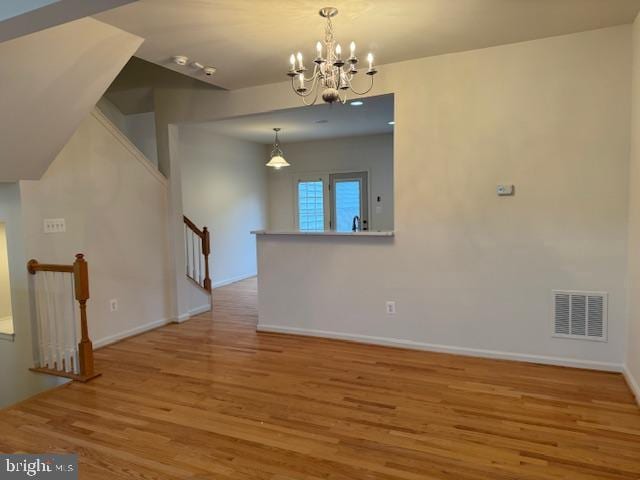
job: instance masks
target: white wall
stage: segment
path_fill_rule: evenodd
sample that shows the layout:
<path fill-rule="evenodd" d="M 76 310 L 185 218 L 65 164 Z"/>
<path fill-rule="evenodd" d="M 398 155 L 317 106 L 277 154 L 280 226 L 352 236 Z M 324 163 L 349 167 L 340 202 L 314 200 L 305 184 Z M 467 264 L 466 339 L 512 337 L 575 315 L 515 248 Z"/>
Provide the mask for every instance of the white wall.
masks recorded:
<path fill-rule="evenodd" d="M 616 369 L 623 363 L 626 338 L 626 294 L 629 143 L 630 139 L 631 27 L 622 26 L 382 66 L 371 95 L 395 93 L 394 177 L 395 185 L 395 238 L 391 240 L 293 237 L 259 239 L 260 324 L 283 329 L 300 329 L 392 339 L 474 353 L 496 351 L 534 360 L 557 359 L 565 363 Z M 158 93 L 155 104 L 159 124 L 216 119 L 300 106 L 286 82 L 226 92 L 202 92 L 168 89 Z M 550 328 L 550 290 L 559 288 L 609 291 L 609 339 L 608 343 L 553 339 Z M 499 199 L 494 192 L 498 183 L 515 183 L 516 196 Z M 159 134 L 159 162 L 172 161 L 165 134 Z M 384 313 L 384 301 L 396 299 L 398 312 L 392 319 Z"/>
<path fill-rule="evenodd" d="M 7 245 L 6 238 L 6 228 L 4 224 L 0 222 L 0 319 L 12 316 L 11 303 L 11 296 L 9 270 Z"/>
<path fill-rule="evenodd" d="M 313 173 L 324 173 L 369 171 L 369 230 L 393 230 L 393 134 L 367 136 L 340 138 L 328 140 L 291 143 L 284 145 L 285 155 L 291 166 L 281 170 L 270 170 L 268 177 L 269 207 L 269 230 L 295 230 L 296 180 L 302 175 Z M 376 202 L 377 196 L 381 196 L 381 203 Z M 381 208 L 379 212 L 375 211 L 378 204 Z M 272 147 L 268 146 L 267 157 Z"/>
<path fill-rule="evenodd" d="M 0 171 L 0 181 L 16 181 L 26 179 L 39 179 L 62 149 L 120 71 L 142 43 L 143 39 L 88 17 L 73 21 L 4 42 L 0 42 L 0 56 L 4 64 L 12 67 L 0 69 L 0 106 L 0 144 L 2 148 L 2 167 Z"/>
<path fill-rule="evenodd" d="M 109 100 L 104 96 L 97 102 L 96 106 L 101 112 L 109 121 L 123 133 L 126 135 L 127 126 L 126 125 L 126 116 Z"/>
<path fill-rule="evenodd" d="M 145 113 L 125 115 L 126 128 L 125 132 L 129 138 L 136 146 L 157 168 L 158 164 L 156 135 L 155 124 L 155 116 L 154 112 L 147 112 Z"/>
<path fill-rule="evenodd" d="M 629 290 L 628 294 L 629 302 L 628 336 L 626 364 L 627 368 L 627 378 L 635 391 L 639 403 L 640 401 L 640 17 L 637 17 L 633 27 L 633 62 L 632 95 L 631 150 L 631 161 L 629 177 L 629 241 L 628 260 Z"/>
<path fill-rule="evenodd" d="M 210 270 L 214 287 L 256 274 L 256 253 L 255 238 L 249 231 L 265 228 L 267 223 L 267 177 L 264 145 L 214 134 L 202 127 L 194 125 L 186 125 L 179 128 L 178 153 L 181 163 L 182 188 L 184 213 L 200 227 L 207 226 L 211 233 Z"/>
<path fill-rule="evenodd" d="M 157 169 L 158 166 L 155 116 L 155 112 L 149 112 L 137 114 L 125 115 L 109 100 L 104 96 L 98 101 L 97 106 L 100 110 L 140 151 Z"/>
<path fill-rule="evenodd" d="M 172 320 L 170 300 L 171 281 L 168 263 L 167 212 L 167 188 L 165 179 L 97 109 L 83 121 L 70 141 L 40 180 L 21 182 L 22 202 L 27 255 L 46 263 L 71 263 L 78 252 L 84 253 L 89 264 L 91 297 L 88 307 L 90 335 L 97 346 Z M 62 234 L 43 234 L 42 225 L 43 218 L 65 218 L 67 231 Z M 109 299 L 118 299 L 119 311 L 111 313 L 109 307 Z"/>
<path fill-rule="evenodd" d="M 426 59 L 395 65 L 393 84 L 396 95 L 395 167 L 396 235 L 394 241 L 308 238 L 266 239 L 260 241 L 260 326 L 284 329 L 301 329 L 418 343 L 427 348 L 452 348 L 479 354 L 483 351 L 512 352 L 529 359 L 559 358 L 603 366 L 622 365 L 625 339 L 627 214 L 630 77 L 630 30 L 627 26 Z M 603 343 L 550 338 L 550 293 L 552 289 L 609 291 L 609 342 Z M 498 198 L 494 190 L 499 183 L 515 183 L 515 197 Z M 384 312 L 384 300 L 397 300 L 398 315 L 389 318 Z M 285 281 L 303 270 L 305 280 Z"/>
<path fill-rule="evenodd" d="M 9 258 L 9 265 L 15 338 L 13 342 L 0 339 L 0 409 L 41 391 L 67 381 L 60 378 L 31 372 L 27 369 L 33 366 L 31 327 L 29 308 L 28 285 L 26 265 L 27 259 L 24 248 L 20 202 L 20 191 L 17 183 L 0 183 L 0 222 L 5 223 Z"/>

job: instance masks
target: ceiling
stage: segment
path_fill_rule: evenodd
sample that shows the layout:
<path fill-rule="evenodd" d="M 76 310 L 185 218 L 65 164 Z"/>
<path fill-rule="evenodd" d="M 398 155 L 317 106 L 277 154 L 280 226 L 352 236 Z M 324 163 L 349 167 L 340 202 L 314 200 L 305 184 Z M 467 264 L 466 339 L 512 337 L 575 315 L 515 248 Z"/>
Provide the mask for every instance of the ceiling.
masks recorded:
<path fill-rule="evenodd" d="M 281 127 L 280 137 L 283 143 L 292 143 L 313 140 L 366 135 L 392 133 L 394 128 L 387 123 L 393 120 L 394 110 L 393 94 L 364 98 L 361 106 L 352 106 L 348 103 L 333 105 L 323 104 L 310 107 L 302 107 L 199 124 L 198 125 L 214 133 L 265 144 L 272 143 L 274 138 L 273 127 Z"/>
<path fill-rule="evenodd" d="M 42 7 L 58 1 L 59 0 L 6 0 L 0 4 L 0 20 L 4 20 Z"/>
<path fill-rule="evenodd" d="M 215 86 L 177 73 L 136 57 L 132 57 L 110 86 L 105 95 L 123 114 L 128 115 L 154 111 L 154 89 L 161 87 L 168 87 L 198 89 L 220 89 Z"/>
<path fill-rule="evenodd" d="M 88 16 L 131 2 L 136 0 L 4 0 L 0 0 L 0 42 L 5 41 Z"/>
<path fill-rule="evenodd" d="M 141 0 L 95 16 L 99 19 L 146 39 L 136 56 L 229 89 L 233 89 L 286 80 L 289 54 L 300 50 L 309 58 L 315 51 L 315 43 L 323 36 L 324 24 L 316 12 L 326 4 L 324 0 Z M 345 49 L 352 39 L 356 42 L 361 58 L 370 50 L 374 52 L 378 63 L 385 64 L 409 59 L 474 49 L 630 23 L 640 9 L 640 0 L 327 0 L 328 4 L 337 7 L 341 13 L 334 20 L 336 37 Z M 188 66 L 180 67 L 170 62 L 173 55 L 185 55 L 202 64 L 215 66 L 219 71 L 212 77 L 205 77 L 201 71 Z"/>

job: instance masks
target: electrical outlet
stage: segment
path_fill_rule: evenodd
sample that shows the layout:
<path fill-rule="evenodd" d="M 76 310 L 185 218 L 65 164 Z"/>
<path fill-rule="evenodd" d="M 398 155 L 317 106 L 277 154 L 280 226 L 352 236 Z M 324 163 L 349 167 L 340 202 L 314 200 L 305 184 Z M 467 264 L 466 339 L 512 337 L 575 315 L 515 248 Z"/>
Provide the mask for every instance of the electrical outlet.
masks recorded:
<path fill-rule="evenodd" d="M 386 313 L 390 315 L 394 315 L 396 312 L 396 302 L 394 301 L 387 301 L 386 304 Z"/>
<path fill-rule="evenodd" d="M 44 233 L 50 234 L 51 233 L 64 233 L 66 230 L 65 218 L 56 218 L 54 219 L 44 219 Z"/>
<path fill-rule="evenodd" d="M 496 191 L 498 196 L 510 196 L 514 195 L 514 185 L 498 185 Z"/>
<path fill-rule="evenodd" d="M 112 312 L 116 312 L 118 309 L 118 300 L 116 299 L 111 299 L 109 303 L 111 313 Z"/>

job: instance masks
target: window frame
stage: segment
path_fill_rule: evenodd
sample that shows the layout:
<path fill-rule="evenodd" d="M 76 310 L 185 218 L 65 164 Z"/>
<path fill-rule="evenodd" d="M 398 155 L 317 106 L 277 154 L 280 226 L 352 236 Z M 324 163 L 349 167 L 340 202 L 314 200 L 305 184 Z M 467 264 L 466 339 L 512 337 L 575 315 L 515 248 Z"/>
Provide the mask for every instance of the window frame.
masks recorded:
<path fill-rule="evenodd" d="M 319 181 L 322 182 L 323 202 L 323 230 L 329 230 L 330 213 L 328 212 L 330 206 L 329 193 L 329 174 L 306 174 L 304 175 L 299 175 L 295 178 L 294 187 L 294 224 L 296 230 L 300 231 L 299 216 L 299 184 L 306 182 L 315 182 Z"/>

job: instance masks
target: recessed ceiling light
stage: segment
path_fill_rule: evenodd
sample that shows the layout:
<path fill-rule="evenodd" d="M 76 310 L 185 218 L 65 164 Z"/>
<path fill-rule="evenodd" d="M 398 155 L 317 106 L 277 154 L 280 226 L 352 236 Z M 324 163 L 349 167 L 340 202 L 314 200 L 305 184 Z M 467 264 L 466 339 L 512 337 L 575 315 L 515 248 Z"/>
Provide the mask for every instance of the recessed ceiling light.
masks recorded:
<path fill-rule="evenodd" d="M 211 66 L 207 66 L 203 68 L 203 70 L 206 76 L 211 76 L 217 72 L 216 68 Z"/>
<path fill-rule="evenodd" d="M 186 65 L 189 59 L 185 56 L 178 55 L 173 57 L 173 61 L 178 65 L 182 66 Z"/>
<path fill-rule="evenodd" d="M 350 105 L 353 106 L 359 106 L 363 105 L 363 102 L 361 101 L 354 101 L 350 102 Z"/>
<path fill-rule="evenodd" d="M 395 125 L 395 121 L 390 121 L 389 120 L 388 125 Z"/>

